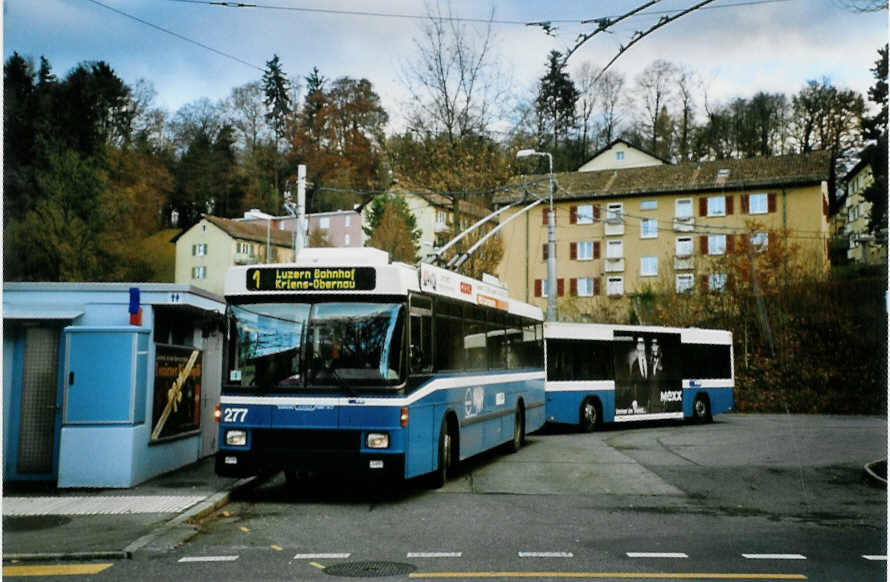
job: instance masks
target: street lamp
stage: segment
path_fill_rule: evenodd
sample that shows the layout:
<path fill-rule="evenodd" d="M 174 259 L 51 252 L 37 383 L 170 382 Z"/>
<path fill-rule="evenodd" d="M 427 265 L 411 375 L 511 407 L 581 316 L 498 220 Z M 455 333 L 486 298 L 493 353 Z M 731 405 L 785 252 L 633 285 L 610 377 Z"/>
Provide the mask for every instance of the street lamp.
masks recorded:
<path fill-rule="evenodd" d="M 548 234 L 547 290 L 546 321 L 556 321 L 556 265 L 555 232 L 555 215 L 553 205 L 553 199 L 555 187 L 552 159 L 552 155 L 547 152 L 539 152 L 532 149 L 524 149 L 517 152 L 517 158 L 524 158 L 534 156 L 544 156 L 548 157 L 549 171 L 549 201 Z"/>

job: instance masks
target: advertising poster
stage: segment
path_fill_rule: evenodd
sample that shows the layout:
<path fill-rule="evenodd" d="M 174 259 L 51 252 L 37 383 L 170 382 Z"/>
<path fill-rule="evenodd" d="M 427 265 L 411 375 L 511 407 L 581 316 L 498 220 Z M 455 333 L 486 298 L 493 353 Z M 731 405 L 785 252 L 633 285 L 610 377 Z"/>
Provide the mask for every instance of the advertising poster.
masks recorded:
<path fill-rule="evenodd" d="M 682 385 L 680 353 L 681 339 L 679 334 L 615 330 L 615 417 L 626 417 L 641 418 L 649 415 L 657 418 L 682 417 Z"/>
<path fill-rule="evenodd" d="M 156 365 L 151 440 L 156 440 L 174 437 L 197 430 L 200 426 L 202 357 L 200 350 L 186 347 L 163 345 L 158 344 L 156 348 Z"/>

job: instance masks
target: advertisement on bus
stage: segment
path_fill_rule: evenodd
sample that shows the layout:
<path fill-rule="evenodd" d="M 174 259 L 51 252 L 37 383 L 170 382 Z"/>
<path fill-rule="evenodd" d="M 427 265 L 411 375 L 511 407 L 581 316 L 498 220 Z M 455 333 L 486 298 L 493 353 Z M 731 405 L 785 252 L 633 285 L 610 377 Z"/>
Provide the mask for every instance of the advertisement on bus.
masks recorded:
<path fill-rule="evenodd" d="M 650 416 L 654 418 L 665 418 L 682 417 L 681 334 L 614 330 L 615 348 L 615 416 L 617 420 Z"/>

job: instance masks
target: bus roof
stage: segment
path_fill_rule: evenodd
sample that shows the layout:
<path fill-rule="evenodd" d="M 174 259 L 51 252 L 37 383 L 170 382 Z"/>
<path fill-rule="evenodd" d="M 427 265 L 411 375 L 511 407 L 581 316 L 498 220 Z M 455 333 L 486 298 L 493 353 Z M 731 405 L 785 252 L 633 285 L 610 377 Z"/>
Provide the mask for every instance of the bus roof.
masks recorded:
<path fill-rule="evenodd" d="M 551 339 L 568 339 L 611 340 L 615 331 L 624 332 L 657 333 L 672 333 L 681 334 L 681 343 L 720 344 L 732 344 L 732 333 L 727 330 L 710 329 L 691 327 L 646 326 L 615 324 L 591 323 L 546 322 L 544 328 L 544 337 Z"/>
<path fill-rule="evenodd" d="M 496 308 L 515 314 L 543 321 L 543 314 L 538 307 L 509 298 L 505 287 L 491 281 L 479 281 L 433 265 L 422 264 L 419 269 L 404 263 L 390 262 L 388 253 L 374 248 L 305 248 L 299 254 L 296 262 L 283 264 L 262 264 L 231 267 L 226 275 L 225 297 L 265 296 L 272 297 L 306 293 L 336 295 L 406 295 L 410 292 L 423 292 Z"/>

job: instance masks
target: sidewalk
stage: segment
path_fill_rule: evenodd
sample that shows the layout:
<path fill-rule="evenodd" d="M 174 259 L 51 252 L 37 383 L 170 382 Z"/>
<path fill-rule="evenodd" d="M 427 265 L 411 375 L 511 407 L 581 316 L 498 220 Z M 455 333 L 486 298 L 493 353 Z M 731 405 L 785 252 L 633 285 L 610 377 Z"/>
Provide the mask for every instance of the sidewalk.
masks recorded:
<path fill-rule="evenodd" d="M 132 557 L 135 552 L 169 549 L 193 536 L 197 530 L 186 522 L 207 514 L 228 503 L 232 491 L 252 484 L 255 478 L 241 479 L 219 477 L 215 474 L 213 455 L 195 463 L 155 478 L 129 489 L 57 489 L 50 487 L 16 483 L 4 483 L 2 504 L 3 522 L 2 550 L 4 563 L 19 561 L 82 559 L 123 559 Z"/>

